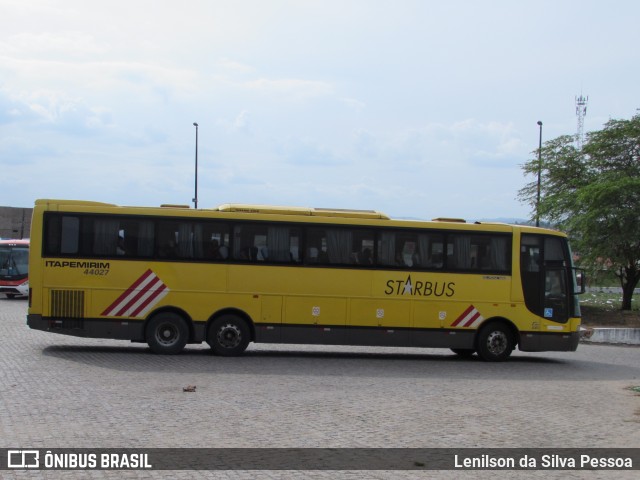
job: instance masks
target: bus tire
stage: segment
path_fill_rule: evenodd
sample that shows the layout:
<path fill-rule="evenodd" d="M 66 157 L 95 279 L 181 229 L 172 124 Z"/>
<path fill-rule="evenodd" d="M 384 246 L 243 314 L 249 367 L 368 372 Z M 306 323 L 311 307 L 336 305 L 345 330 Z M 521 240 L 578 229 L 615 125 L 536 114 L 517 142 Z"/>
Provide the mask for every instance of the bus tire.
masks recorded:
<path fill-rule="evenodd" d="M 489 362 L 498 362 L 506 360 L 511 354 L 515 345 L 513 332 L 508 326 L 500 322 L 491 322 L 480 329 L 477 339 L 477 353 L 482 360 Z"/>
<path fill-rule="evenodd" d="M 250 330 L 245 320 L 236 315 L 230 314 L 225 314 L 218 318 L 210 325 L 207 338 L 207 342 L 211 347 L 214 354 L 222 356 L 237 356 L 243 353 L 250 341 Z"/>
<path fill-rule="evenodd" d="M 452 353 L 453 352 L 460 357 L 465 358 L 469 358 L 475 353 L 475 349 L 457 348 L 451 348 Z"/>
<path fill-rule="evenodd" d="M 187 343 L 189 335 L 189 330 L 185 321 L 180 315 L 170 312 L 164 312 L 153 317 L 148 323 L 145 330 L 145 335 L 148 345 L 154 353 L 171 355 L 181 352 Z"/>

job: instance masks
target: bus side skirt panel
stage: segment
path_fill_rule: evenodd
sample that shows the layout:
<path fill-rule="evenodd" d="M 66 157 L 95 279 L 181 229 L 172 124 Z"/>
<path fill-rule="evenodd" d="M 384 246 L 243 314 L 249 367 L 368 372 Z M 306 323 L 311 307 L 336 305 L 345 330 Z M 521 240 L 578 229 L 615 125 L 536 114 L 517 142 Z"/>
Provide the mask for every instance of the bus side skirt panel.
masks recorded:
<path fill-rule="evenodd" d="M 439 329 L 419 329 L 376 327 L 351 327 L 327 325 L 302 325 L 292 324 L 278 325 L 256 324 L 256 343 L 314 344 L 366 346 L 453 348 L 473 348 L 476 330 L 455 331 Z"/>
<path fill-rule="evenodd" d="M 31 314 L 27 316 L 27 325 L 32 329 L 61 334 L 79 337 L 92 338 L 105 338 L 127 340 L 134 342 L 144 342 L 144 321 L 136 320 L 122 320 L 118 321 L 97 319 L 66 319 L 45 317 Z"/>

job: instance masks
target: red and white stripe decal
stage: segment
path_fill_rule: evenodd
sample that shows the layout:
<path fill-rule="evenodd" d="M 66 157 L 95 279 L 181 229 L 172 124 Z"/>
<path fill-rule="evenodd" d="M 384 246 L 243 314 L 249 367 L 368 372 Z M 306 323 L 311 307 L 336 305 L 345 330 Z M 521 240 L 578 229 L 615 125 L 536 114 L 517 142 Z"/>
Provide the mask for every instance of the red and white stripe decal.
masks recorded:
<path fill-rule="evenodd" d="M 109 306 L 102 312 L 101 316 L 116 317 L 138 317 L 143 316 L 163 298 L 169 293 L 169 289 L 152 270 L 149 269 L 139 278 L 121 295 Z"/>
<path fill-rule="evenodd" d="M 474 327 L 478 324 L 484 320 L 484 319 L 478 310 L 472 305 L 471 305 L 450 325 L 453 327 Z"/>

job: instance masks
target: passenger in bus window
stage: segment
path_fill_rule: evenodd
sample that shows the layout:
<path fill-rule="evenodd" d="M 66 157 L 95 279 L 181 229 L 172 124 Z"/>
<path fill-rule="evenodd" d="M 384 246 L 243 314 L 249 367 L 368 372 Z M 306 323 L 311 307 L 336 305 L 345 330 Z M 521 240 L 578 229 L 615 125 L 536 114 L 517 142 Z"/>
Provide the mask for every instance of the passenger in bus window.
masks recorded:
<path fill-rule="evenodd" d="M 211 243 L 210 253 L 209 254 L 209 258 L 210 258 L 214 260 L 220 260 L 222 257 L 220 252 L 220 248 L 218 240 L 213 239 Z"/>
<path fill-rule="evenodd" d="M 252 261 L 256 261 L 258 258 L 258 248 L 256 247 L 245 247 L 240 251 L 238 260 Z"/>
<path fill-rule="evenodd" d="M 124 238 L 121 234 L 118 238 L 116 249 L 116 252 L 118 256 L 123 256 L 126 254 Z"/>
<path fill-rule="evenodd" d="M 373 262 L 373 258 L 371 249 L 367 248 L 365 248 L 361 253 L 359 256 L 359 263 L 363 265 L 371 265 Z"/>
<path fill-rule="evenodd" d="M 318 263 L 327 265 L 330 264 L 330 260 L 328 254 L 326 250 L 323 249 L 319 251 L 318 258 Z"/>
<path fill-rule="evenodd" d="M 159 251 L 159 256 L 163 258 L 175 258 L 177 255 L 177 246 L 175 241 L 170 239 L 165 243 L 160 246 Z"/>
<path fill-rule="evenodd" d="M 315 247 L 309 247 L 307 251 L 307 263 L 318 263 L 318 249 Z"/>
<path fill-rule="evenodd" d="M 556 271 L 552 270 L 548 271 L 545 280 L 545 296 L 560 296 L 564 294 L 562 278 L 563 271 L 560 270 Z"/>

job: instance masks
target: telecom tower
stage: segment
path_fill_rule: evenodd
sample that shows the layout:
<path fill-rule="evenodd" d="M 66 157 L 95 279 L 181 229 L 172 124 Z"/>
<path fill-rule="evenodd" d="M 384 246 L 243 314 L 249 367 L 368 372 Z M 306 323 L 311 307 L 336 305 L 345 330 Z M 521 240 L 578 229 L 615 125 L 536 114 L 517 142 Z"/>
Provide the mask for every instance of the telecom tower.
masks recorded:
<path fill-rule="evenodd" d="M 581 95 L 575 97 L 576 103 L 577 127 L 576 141 L 576 145 L 579 151 L 581 151 L 583 146 L 584 136 L 584 118 L 586 114 L 587 108 L 588 96 L 584 97 L 581 93 Z"/>

